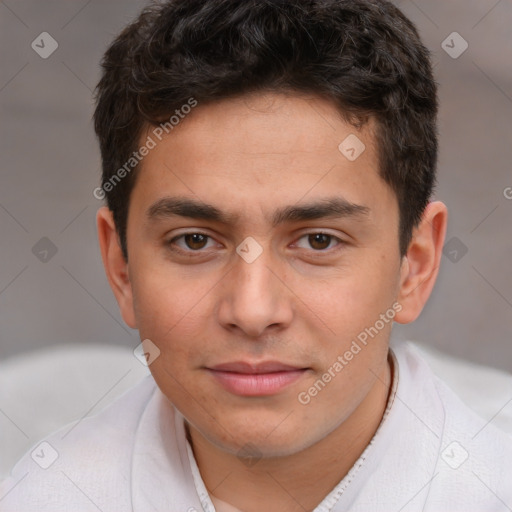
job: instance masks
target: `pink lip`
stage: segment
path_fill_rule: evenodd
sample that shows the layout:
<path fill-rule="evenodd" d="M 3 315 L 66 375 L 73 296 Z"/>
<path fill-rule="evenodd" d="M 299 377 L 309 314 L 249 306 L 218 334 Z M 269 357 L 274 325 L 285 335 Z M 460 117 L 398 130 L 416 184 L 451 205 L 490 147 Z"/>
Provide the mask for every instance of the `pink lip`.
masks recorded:
<path fill-rule="evenodd" d="M 305 373 L 307 369 L 283 364 L 278 362 L 269 361 L 257 364 L 252 364 L 245 362 L 235 362 L 218 365 L 208 369 L 214 378 L 228 391 L 234 394 L 244 396 L 269 396 L 277 393 L 296 381 Z"/>

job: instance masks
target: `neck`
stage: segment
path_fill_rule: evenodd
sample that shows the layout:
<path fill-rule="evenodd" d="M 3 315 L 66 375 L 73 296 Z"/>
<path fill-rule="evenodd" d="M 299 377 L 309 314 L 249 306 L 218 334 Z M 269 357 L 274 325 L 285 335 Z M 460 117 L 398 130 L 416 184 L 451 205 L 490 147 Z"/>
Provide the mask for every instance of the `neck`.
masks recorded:
<path fill-rule="evenodd" d="M 226 452 L 214 445 L 192 426 L 187 424 L 189 438 L 200 473 L 209 493 L 245 512 L 257 512 L 263 510 L 270 512 L 297 512 L 312 511 L 324 498 L 348 473 L 373 438 L 381 422 L 389 398 L 393 371 L 390 356 L 387 363 L 368 394 L 349 418 L 327 436 L 315 444 L 299 452 L 285 457 L 263 458 L 251 467 L 242 466 L 239 459 L 234 455 Z"/>

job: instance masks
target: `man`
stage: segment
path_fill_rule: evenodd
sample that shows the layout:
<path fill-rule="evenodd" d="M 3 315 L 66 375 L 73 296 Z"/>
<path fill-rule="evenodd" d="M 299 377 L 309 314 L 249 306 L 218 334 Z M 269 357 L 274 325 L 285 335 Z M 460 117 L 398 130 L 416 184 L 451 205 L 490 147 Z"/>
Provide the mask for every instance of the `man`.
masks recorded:
<path fill-rule="evenodd" d="M 146 8 L 116 39 L 105 54 L 95 116 L 103 163 L 102 186 L 94 194 L 108 200 L 96 217 L 105 270 L 126 324 L 138 330 L 152 375 L 98 415 L 82 420 L 63 439 L 61 430 L 45 441 L 59 456 L 48 469 L 38 468 L 27 454 L 1 489 L 0 511 L 122 510 L 283 512 L 300 511 L 501 511 L 512 510 L 512 443 L 504 434 L 475 415 L 437 378 L 410 345 L 388 346 L 393 322 L 406 323 L 416 320 L 432 291 L 440 263 L 448 215 L 444 203 L 430 201 L 435 178 L 437 98 L 429 56 L 413 25 L 391 3 L 373 0 L 296 0 L 292 1 L 174 0 Z"/>

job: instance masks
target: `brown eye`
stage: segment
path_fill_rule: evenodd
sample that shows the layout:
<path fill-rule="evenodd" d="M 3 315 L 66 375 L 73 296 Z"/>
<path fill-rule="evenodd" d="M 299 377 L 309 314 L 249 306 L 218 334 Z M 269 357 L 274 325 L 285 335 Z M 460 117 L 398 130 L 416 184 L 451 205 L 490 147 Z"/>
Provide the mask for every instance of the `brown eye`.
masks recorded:
<path fill-rule="evenodd" d="M 211 236 L 205 233 L 194 231 L 190 231 L 184 233 L 164 242 L 166 249 L 172 252 L 177 258 L 186 258 L 189 263 L 196 259 L 197 262 L 201 261 L 205 258 L 211 258 L 218 250 L 223 248 L 222 244 L 218 244 L 213 236 Z"/>
<path fill-rule="evenodd" d="M 300 248 L 319 253 L 321 252 L 330 253 L 335 250 L 340 248 L 343 244 L 343 240 L 333 235 L 322 232 L 312 232 L 314 233 L 305 234 L 299 238 L 296 244 Z"/>
<path fill-rule="evenodd" d="M 198 250 L 204 248 L 207 242 L 208 237 L 199 233 L 193 233 L 184 235 L 183 236 L 185 243 L 189 249 Z"/>
<path fill-rule="evenodd" d="M 332 237 L 332 236 L 322 233 L 312 234 L 308 235 L 308 241 L 311 247 L 318 250 L 323 250 L 329 247 Z"/>

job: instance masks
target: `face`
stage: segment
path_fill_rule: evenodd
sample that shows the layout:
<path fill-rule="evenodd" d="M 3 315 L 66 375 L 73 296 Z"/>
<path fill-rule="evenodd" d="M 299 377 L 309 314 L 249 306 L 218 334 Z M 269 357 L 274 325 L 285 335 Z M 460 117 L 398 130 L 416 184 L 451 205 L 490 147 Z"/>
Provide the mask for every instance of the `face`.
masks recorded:
<path fill-rule="evenodd" d="M 398 238 L 399 211 L 394 191 L 380 178 L 372 122 L 359 131 L 343 121 L 332 104 L 319 98 L 273 94 L 261 94 L 198 106 L 144 158 L 131 198 L 127 230 L 128 264 L 127 268 L 131 299 L 121 307 L 125 320 L 140 330 L 141 339 L 149 339 L 161 353 L 149 367 L 160 389 L 202 436 L 231 454 L 250 442 L 265 456 L 292 454 L 314 444 L 345 422 L 368 395 L 386 361 L 393 309 L 399 291 L 401 266 Z M 366 146 L 355 160 L 349 146 L 344 153 L 337 147 L 352 133 Z"/>

